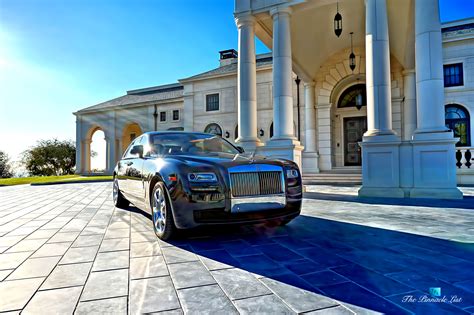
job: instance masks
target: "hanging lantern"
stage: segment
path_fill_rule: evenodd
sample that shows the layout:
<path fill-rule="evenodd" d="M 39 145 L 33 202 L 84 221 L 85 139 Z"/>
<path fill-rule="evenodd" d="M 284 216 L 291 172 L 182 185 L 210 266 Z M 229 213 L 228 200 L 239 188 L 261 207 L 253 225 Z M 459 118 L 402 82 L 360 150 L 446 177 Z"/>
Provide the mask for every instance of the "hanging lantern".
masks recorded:
<path fill-rule="evenodd" d="M 353 51 L 353 32 L 350 33 L 351 39 L 351 53 L 349 57 L 349 67 L 353 72 L 356 66 L 355 59 L 355 55 Z"/>
<path fill-rule="evenodd" d="M 363 101 L 363 97 L 361 93 L 359 93 L 355 98 L 356 107 L 359 111 L 362 108 L 363 104 L 362 105 Z"/>
<path fill-rule="evenodd" d="M 337 3 L 337 12 L 334 19 L 334 30 L 337 37 L 339 37 L 342 33 L 342 17 L 338 10 L 338 1 Z"/>

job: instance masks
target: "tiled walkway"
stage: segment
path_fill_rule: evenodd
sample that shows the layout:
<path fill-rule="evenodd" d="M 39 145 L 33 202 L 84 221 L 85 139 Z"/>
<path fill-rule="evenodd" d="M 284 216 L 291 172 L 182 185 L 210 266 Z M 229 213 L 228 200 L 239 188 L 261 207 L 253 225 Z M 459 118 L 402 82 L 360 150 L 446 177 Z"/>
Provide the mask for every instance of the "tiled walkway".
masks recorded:
<path fill-rule="evenodd" d="M 474 190 L 466 189 L 467 197 L 462 202 L 356 199 L 356 188 L 312 186 L 306 194 L 302 215 L 285 227 L 252 226 L 239 228 L 213 228 L 184 234 L 179 240 L 168 243 L 157 241 L 149 217 L 137 209 L 115 209 L 112 204 L 110 183 L 91 183 L 36 187 L 24 186 L 0 188 L 0 312 L 64 314 L 73 313 L 148 313 L 157 312 L 201 314 L 265 313 L 276 314 L 310 313 L 315 314 L 365 314 L 374 312 L 432 314 L 469 314 L 474 312 Z M 440 289 L 440 299 L 446 296 L 447 301 L 438 304 L 429 293 L 430 288 Z M 419 302 L 424 296 L 433 300 Z"/>

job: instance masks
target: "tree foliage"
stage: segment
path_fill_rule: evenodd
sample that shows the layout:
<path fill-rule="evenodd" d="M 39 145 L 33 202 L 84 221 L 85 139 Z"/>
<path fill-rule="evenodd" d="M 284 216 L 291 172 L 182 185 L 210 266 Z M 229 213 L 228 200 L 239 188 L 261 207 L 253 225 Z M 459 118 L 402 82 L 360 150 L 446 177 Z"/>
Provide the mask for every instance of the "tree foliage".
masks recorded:
<path fill-rule="evenodd" d="M 0 178 L 9 178 L 13 176 L 11 169 L 11 166 L 9 157 L 4 151 L 0 151 Z"/>
<path fill-rule="evenodd" d="M 73 174 L 76 161 L 75 160 L 76 149 L 73 141 L 68 140 L 64 141 L 59 141 L 57 138 L 52 140 L 44 140 L 38 141 L 36 145 L 23 153 L 22 162 L 30 174 L 34 176 L 45 176 Z"/>

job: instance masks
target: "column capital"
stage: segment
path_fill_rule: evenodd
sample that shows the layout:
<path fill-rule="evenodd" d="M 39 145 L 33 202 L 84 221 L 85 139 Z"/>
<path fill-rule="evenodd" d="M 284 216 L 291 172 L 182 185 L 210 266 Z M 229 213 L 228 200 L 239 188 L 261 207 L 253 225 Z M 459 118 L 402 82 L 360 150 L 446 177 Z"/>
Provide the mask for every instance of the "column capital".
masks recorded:
<path fill-rule="evenodd" d="M 270 10 L 270 12 L 269 12 L 273 19 L 275 16 L 276 15 L 291 15 L 292 11 L 292 9 L 288 6 L 278 6 L 280 7 L 276 7 Z"/>
<path fill-rule="evenodd" d="M 308 87 L 313 87 L 315 86 L 315 82 L 313 81 L 309 81 L 311 82 L 303 82 L 303 84 L 305 88 Z"/>
<path fill-rule="evenodd" d="M 405 76 L 412 75 L 413 73 L 413 76 L 416 72 L 414 68 L 410 69 L 406 69 L 402 71 L 402 75 Z"/>
<path fill-rule="evenodd" d="M 235 15 L 235 22 L 238 28 L 240 28 L 243 26 L 253 26 L 255 23 L 256 19 L 253 15 L 246 13 L 245 14 L 241 14 Z"/>

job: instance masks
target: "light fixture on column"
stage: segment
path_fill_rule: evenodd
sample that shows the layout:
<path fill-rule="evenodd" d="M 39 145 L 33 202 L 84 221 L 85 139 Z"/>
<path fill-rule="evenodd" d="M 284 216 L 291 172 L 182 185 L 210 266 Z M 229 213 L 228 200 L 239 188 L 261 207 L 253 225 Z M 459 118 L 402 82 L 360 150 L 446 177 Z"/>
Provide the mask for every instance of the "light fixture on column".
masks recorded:
<path fill-rule="evenodd" d="M 337 12 L 334 19 L 334 30 L 337 37 L 339 37 L 342 33 L 342 17 L 340 13 L 339 14 L 338 5 L 338 1 L 337 3 Z"/>
<path fill-rule="evenodd" d="M 355 97 L 355 104 L 357 109 L 360 111 L 363 105 L 363 98 L 362 91 L 363 90 L 359 89 L 358 93 Z M 360 78 L 357 78 L 357 86 L 359 86 L 359 82 Z"/>
<path fill-rule="evenodd" d="M 349 57 L 349 67 L 353 72 L 356 66 L 355 61 L 355 55 L 353 51 L 353 32 L 350 32 L 351 40 L 351 53 Z"/>
<path fill-rule="evenodd" d="M 356 107 L 358 110 L 362 110 L 361 109 L 363 105 L 362 103 L 363 101 L 363 97 L 361 93 L 359 92 L 358 96 L 357 94 L 355 98 Z"/>

